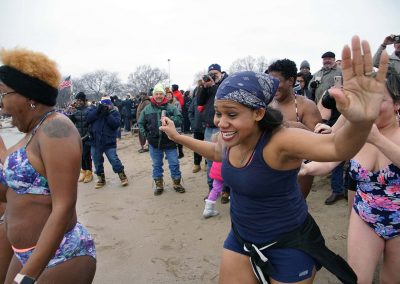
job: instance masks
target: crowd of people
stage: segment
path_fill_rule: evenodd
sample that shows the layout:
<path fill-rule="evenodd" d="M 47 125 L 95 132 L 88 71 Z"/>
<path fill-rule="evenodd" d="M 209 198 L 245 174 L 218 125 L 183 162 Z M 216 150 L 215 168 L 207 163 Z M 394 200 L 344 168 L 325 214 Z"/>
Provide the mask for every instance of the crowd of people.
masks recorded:
<path fill-rule="evenodd" d="M 96 269 L 96 251 L 93 238 L 85 227 L 77 221 L 76 206 L 78 182 L 90 183 L 97 175 L 96 189 L 105 187 L 104 154 L 124 187 L 129 183 L 125 168 L 118 156 L 117 143 L 122 131 L 129 132 L 137 125 L 141 155 L 147 152 L 152 165 L 153 193 L 156 198 L 164 193 L 164 160 L 167 160 L 174 191 L 185 194 L 180 166 L 184 146 L 194 151 L 192 174 L 201 171 L 203 159 L 208 176 L 203 185 L 209 190 L 204 200 L 204 219 L 217 216 L 216 201 L 221 196 L 221 203 L 229 203 L 232 226 L 223 245 L 219 277 L 220 283 L 312 283 L 318 270 L 323 266 L 344 283 L 372 283 L 379 260 L 384 257 L 380 275 L 380 283 L 400 283 L 400 242 L 398 236 L 400 232 L 400 128 L 400 38 L 392 35 L 386 37 L 373 57 L 368 43 L 354 36 L 350 46 L 344 47 L 340 59 L 331 51 L 322 53 L 322 68 L 311 75 L 310 64 L 305 60 L 298 66 L 290 59 L 277 59 L 262 73 L 242 71 L 227 75 L 219 64 L 213 63 L 193 90 L 182 91 L 177 84 L 166 86 L 160 83 L 136 96 L 128 95 L 123 99 L 105 94 L 96 102 L 89 102 L 84 92 L 78 92 L 69 108 L 61 112 L 55 108 L 60 76 L 55 63 L 43 54 L 19 48 L 0 51 L 0 103 L 3 113 L 11 116 L 13 125 L 26 135 L 16 144 L 7 149 L 0 138 L 0 283 L 92 283 Z M 332 193 L 324 202 L 329 206 L 347 197 L 349 204 L 349 232 L 347 261 L 330 250 L 326 245 L 317 224 L 309 213 L 306 199 L 312 188 L 314 175 L 325 175 L 330 172 Z M 385 48 L 393 43 L 395 52 L 388 57 Z"/>

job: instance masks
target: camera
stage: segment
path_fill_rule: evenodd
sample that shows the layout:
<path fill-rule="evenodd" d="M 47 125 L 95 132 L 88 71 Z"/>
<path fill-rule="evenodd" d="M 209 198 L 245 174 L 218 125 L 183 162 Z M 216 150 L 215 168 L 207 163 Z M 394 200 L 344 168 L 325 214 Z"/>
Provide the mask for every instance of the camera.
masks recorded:
<path fill-rule="evenodd" d="M 202 77 L 202 78 L 204 82 L 208 82 L 211 81 L 211 78 L 214 82 L 216 78 L 216 74 L 212 73 L 210 73 L 205 75 Z"/>
<path fill-rule="evenodd" d="M 310 87 L 314 89 L 315 89 L 319 86 L 320 82 L 321 81 L 313 81 L 310 83 Z"/>
<path fill-rule="evenodd" d="M 394 35 L 392 38 L 395 44 L 396 43 L 400 43 L 400 35 Z"/>

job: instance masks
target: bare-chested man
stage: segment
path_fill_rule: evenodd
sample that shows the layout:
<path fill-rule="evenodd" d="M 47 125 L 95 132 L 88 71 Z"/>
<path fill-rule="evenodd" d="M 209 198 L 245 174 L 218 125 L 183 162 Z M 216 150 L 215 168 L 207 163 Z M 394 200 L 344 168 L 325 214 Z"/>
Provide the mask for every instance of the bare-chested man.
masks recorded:
<path fill-rule="evenodd" d="M 284 117 L 285 123 L 288 127 L 302 128 L 307 130 L 314 131 L 316 124 L 322 122 L 321 115 L 315 103 L 304 96 L 299 96 L 295 95 L 293 89 L 297 76 L 297 68 L 295 62 L 288 59 L 281 60 L 278 60 L 269 66 L 268 71 L 269 74 L 279 79 L 280 81 L 279 87 L 272 102 L 271 102 L 270 106 L 281 111 Z M 313 180 L 313 176 L 302 176 L 298 178 L 299 185 L 304 197 L 307 197 L 311 188 Z"/>

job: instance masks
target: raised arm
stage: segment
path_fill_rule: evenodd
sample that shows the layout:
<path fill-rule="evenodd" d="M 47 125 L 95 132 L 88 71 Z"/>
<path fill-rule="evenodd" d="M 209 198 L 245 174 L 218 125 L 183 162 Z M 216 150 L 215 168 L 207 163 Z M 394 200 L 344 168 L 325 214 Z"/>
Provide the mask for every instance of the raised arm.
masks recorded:
<path fill-rule="evenodd" d="M 373 126 L 369 135 L 367 139 L 367 141 L 375 146 L 394 164 L 398 167 L 400 168 L 400 146 L 385 136 L 381 134 L 376 125 L 373 125 Z"/>
<path fill-rule="evenodd" d="M 181 135 L 177 132 L 173 121 L 167 117 L 163 117 L 162 120 L 162 125 L 160 128 L 160 130 L 165 132 L 171 140 L 183 145 L 183 146 L 187 147 L 195 152 L 208 159 L 215 161 L 222 161 L 223 147 L 223 143 L 220 137 L 216 143 L 199 140 L 193 138 L 185 135 Z"/>
<path fill-rule="evenodd" d="M 342 57 L 342 61 L 344 85 L 343 92 L 339 89 L 330 89 L 329 91 L 335 98 L 337 108 L 347 120 L 347 123 L 333 134 L 321 135 L 309 133 L 296 129 L 286 129 L 277 138 L 284 155 L 286 150 L 287 158 L 295 157 L 300 159 L 304 158 L 315 161 L 341 161 L 350 159 L 358 152 L 365 142 L 373 124 L 378 115 L 385 88 L 385 79 L 388 62 L 388 57 L 385 51 L 381 56 L 380 67 L 376 77 L 371 77 L 372 65 L 372 60 L 369 45 L 366 41 L 361 42 L 356 35 L 352 40 L 352 50 L 347 46 L 343 47 Z M 297 141 L 290 146 L 288 141 Z"/>

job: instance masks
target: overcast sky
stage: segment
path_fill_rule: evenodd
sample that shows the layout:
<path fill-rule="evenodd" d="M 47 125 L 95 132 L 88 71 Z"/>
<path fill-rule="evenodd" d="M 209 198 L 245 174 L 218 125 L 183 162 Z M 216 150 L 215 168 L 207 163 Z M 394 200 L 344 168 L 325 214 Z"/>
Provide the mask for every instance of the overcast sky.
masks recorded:
<path fill-rule="evenodd" d="M 251 55 L 252 57 L 264 56 L 269 60 L 280 58 L 288 58 L 295 61 L 298 66 L 304 58 L 310 62 L 312 72 L 316 72 L 321 66 L 321 56 L 326 50 L 334 51 L 339 59 L 342 47 L 356 34 L 369 41 L 374 52 L 382 42 L 385 36 L 392 33 L 400 34 L 399 2 L 395 0 L 340 0 L 328 1 L 306 0 L 298 1 L 238 0 L 144 0 L 140 1 L 66 0 L 0 0 L 0 47 L 11 48 L 17 46 L 43 52 L 56 61 L 63 75 L 78 77 L 85 73 L 101 69 L 118 73 L 124 83 L 129 73 L 133 73 L 137 66 L 146 64 L 163 69 L 168 73 L 168 59 L 170 59 L 171 83 L 179 84 L 184 90 L 193 83 L 195 74 L 207 68 L 212 63 L 219 63 L 223 70 L 228 68 L 234 60 Z M 392 52 L 393 48 L 389 46 L 388 51 Z"/>

